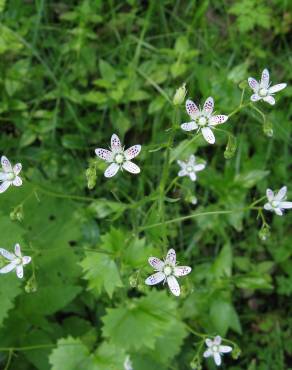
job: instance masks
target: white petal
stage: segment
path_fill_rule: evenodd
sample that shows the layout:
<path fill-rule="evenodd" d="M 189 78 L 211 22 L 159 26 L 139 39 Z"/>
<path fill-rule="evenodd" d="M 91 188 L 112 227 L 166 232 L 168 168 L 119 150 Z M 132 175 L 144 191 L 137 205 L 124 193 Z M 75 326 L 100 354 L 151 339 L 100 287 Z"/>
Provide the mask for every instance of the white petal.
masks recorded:
<path fill-rule="evenodd" d="M 95 148 L 95 154 L 100 158 L 108 162 L 112 162 L 114 157 L 113 153 L 110 151 L 106 149 L 101 148 L 97 148 L 96 150 Z"/>
<path fill-rule="evenodd" d="M 195 163 L 195 156 L 194 155 L 190 155 L 188 162 L 189 165 L 194 165 Z"/>
<path fill-rule="evenodd" d="M 270 87 L 269 89 L 269 93 L 275 93 L 284 89 L 285 87 L 286 89 L 287 84 L 285 83 L 281 83 Z"/>
<path fill-rule="evenodd" d="M 253 94 L 250 99 L 251 99 L 251 101 L 255 102 L 261 100 L 262 98 L 257 94 Z"/>
<path fill-rule="evenodd" d="M 155 257 L 150 257 L 148 260 L 149 264 L 155 269 L 159 271 L 161 271 L 162 270 L 164 266 L 164 262 L 159 259 Z"/>
<path fill-rule="evenodd" d="M 210 127 L 204 127 L 203 126 L 202 131 L 203 136 L 208 143 L 213 144 L 215 143 L 215 137 Z"/>
<path fill-rule="evenodd" d="M 264 97 L 263 100 L 271 105 L 274 105 L 275 104 L 275 100 L 274 97 L 267 95 L 269 96 Z"/>
<path fill-rule="evenodd" d="M 211 117 L 209 123 L 210 121 L 210 125 L 214 126 L 220 124 L 221 124 L 227 121 L 228 120 L 228 116 L 226 115 L 216 115 Z"/>
<path fill-rule="evenodd" d="M 0 248 L 0 254 L 5 258 L 11 261 L 15 259 L 16 256 L 3 248 Z"/>
<path fill-rule="evenodd" d="M 141 149 L 141 145 L 135 145 L 131 147 L 124 151 L 125 158 L 128 160 L 130 160 L 134 158 L 140 153 Z"/>
<path fill-rule="evenodd" d="M 279 208 L 280 207 L 282 209 L 291 209 L 292 207 L 292 202 L 288 201 L 283 201 L 285 202 L 280 202 Z"/>
<path fill-rule="evenodd" d="M 221 336 L 217 336 L 213 339 L 215 340 L 213 341 L 215 345 L 220 345 L 222 340 Z"/>
<path fill-rule="evenodd" d="M 21 172 L 22 168 L 22 167 L 21 163 L 18 163 L 14 165 L 13 170 L 14 174 L 17 175 Z"/>
<path fill-rule="evenodd" d="M 185 131 L 190 131 L 194 130 L 198 128 L 198 126 L 195 122 L 191 121 L 192 122 L 189 122 L 181 124 L 181 128 Z"/>
<path fill-rule="evenodd" d="M 181 170 L 178 172 L 178 176 L 181 177 L 185 176 L 189 173 L 185 170 Z"/>
<path fill-rule="evenodd" d="M 270 203 L 266 203 L 264 206 L 264 209 L 270 211 L 274 210 L 273 209 L 273 208 Z"/>
<path fill-rule="evenodd" d="M 269 82 L 269 71 L 266 69 L 264 69 L 262 73 L 261 80 L 261 87 L 268 88 Z"/>
<path fill-rule="evenodd" d="M 209 347 L 211 347 L 213 345 L 213 341 L 211 339 L 207 338 L 205 341 L 206 345 Z"/>
<path fill-rule="evenodd" d="M 198 107 L 196 105 L 192 100 L 187 99 L 186 102 L 186 110 L 189 115 L 192 119 L 194 119 L 200 111 Z"/>
<path fill-rule="evenodd" d="M 22 265 L 18 265 L 16 268 L 16 273 L 18 278 L 22 279 L 23 277 L 23 267 Z"/>
<path fill-rule="evenodd" d="M 31 261 L 31 257 L 29 256 L 23 256 L 22 261 L 23 261 L 23 265 L 29 264 Z"/>
<path fill-rule="evenodd" d="M 213 353 L 211 349 L 207 349 L 203 354 L 203 357 L 206 358 L 207 358 L 213 355 Z"/>
<path fill-rule="evenodd" d="M 175 265 L 176 263 L 176 253 L 174 249 L 169 249 L 166 257 L 166 261 L 167 263 Z"/>
<path fill-rule="evenodd" d="M 286 198 L 287 190 L 287 186 L 283 186 L 276 194 L 274 198 L 275 201 L 280 201 L 284 200 L 285 196 Z"/>
<path fill-rule="evenodd" d="M 172 275 L 171 275 L 167 277 L 167 282 L 170 290 L 172 294 L 176 295 L 174 296 L 179 296 L 180 294 L 180 287 L 176 278 Z"/>
<path fill-rule="evenodd" d="M 284 215 L 283 214 L 283 211 L 279 208 L 274 208 L 275 213 L 280 216 Z"/>
<path fill-rule="evenodd" d="M 12 183 L 13 185 L 18 187 L 22 185 L 22 179 L 18 176 L 16 176 Z"/>
<path fill-rule="evenodd" d="M 5 181 L 1 183 L 0 186 L 0 193 L 4 193 L 4 191 L 6 191 L 9 187 L 11 184 L 11 182 L 9 181 Z"/>
<path fill-rule="evenodd" d="M 179 266 L 174 268 L 174 275 L 177 277 L 188 275 L 191 271 L 192 270 L 191 267 L 187 266 Z"/>
<path fill-rule="evenodd" d="M 12 262 L 7 265 L 1 268 L 0 271 L 1 274 L 9 273 L 11 271 L 15 269 L 16 265 L 16 263 L 14 262 Z"/>
<path fill-rule="evenodd" d="M 268 188 L 266 191 L 266 195 L 268 199 L 270 202 L 274 200 L 274 192 L 270 189 Z"/>
<path fill-rule="evenodd" d="M 158 284 L 164 280 L 165 278 L 166 277 L 164 273 L 160 272 L 156 272 L 155 274 L 149 276 L 145 281 L 146 284 L 151 286 L 154 285 Z"/>
<path fill-rule="evenodd" d="M 214 360 L 216 365 L 219 366 L 221 365 L 221 357 L 219 353 L 213 353 Z"/>
<path fill-rule="evenodd" d="M 213 112 L 214 106 L 214 101 L 212 97 L 208 97 L 204 104 L 203 109 L 203 111 L 209 115 Z"/>
<path fill-rule="evenodd" d="M 114 176 L 115 176 L 118 171 L 120 167 L 118 164 L 114 163 L 113 163 L 109 165 L 105 171 L 104 174 L 105 177 L 110 178 Z"/>
<path fill-rule="evenodd" d="M 259 85 L 258 80 L 257 82 L 254 78 L 250 77 L 248 79 L 248 83 L 252 90 L 256 90 L 256 92 L 259 88 Z"/>
<path fill-rule="evenodd" d="M 1 183 L 0 186 L 0 193 L 4 193 L 9 187 L 11 184 L 11 182 L 9 181 L 5 181 Z"/>
<path fill-rule="evenodd" d="M 196 181 L 197 177 L 195 172 L 191 172 L 190 171 L 189 176 L 192 181 Z"/>
<path fill-rule="evenodd" d="M 186 163 L 186 162 L 179 160 L 177 160 L 177 162 L 182 169 L 185 169 L 187 164 Z"/>
<path fill-rule="evenodd" d="M 136 174 L 140 173 L 140 168 L 134 163 L 130 161 L 127 161 L 123 163 L 122 167 L 127 171 L 131 173 Z"/>
<path fill-rule="evenodd" d="M 11 164 L 7 157 L 3 156 L 1 158 L 1 164 L 4 172 L 11 172 L 13 171 L 12 168 Z"/>
<path fill-rule="evenodd" d="M 204 168 L 205 170 L 206 165 L 204 164 L 198 164 L 194 166 L 194 170 L 197 172 L 202 171 Z"/>
<path fill-rule="evenodd" d="M 221 345 L 219 347 L 219 351 L 222 353 L 228 353 L 232 351 L 232 347 L 231 346 Z"/>
<path fill-rule="evenodd" d="M 15 255 L 18 257 L 22 257 L 21 250 L 21 248 L 19 244 L 17 244 L 19 243 L 15 244 L 14 251 L 15 249 Z"/>
<path fill-rule="evenodd" d="M 121 151 L 122 150 L 122 146 L 119 138 L 116 134 L 113 134 L 111 138 L 111 147 L 112 151 L 117 152 Z"/>

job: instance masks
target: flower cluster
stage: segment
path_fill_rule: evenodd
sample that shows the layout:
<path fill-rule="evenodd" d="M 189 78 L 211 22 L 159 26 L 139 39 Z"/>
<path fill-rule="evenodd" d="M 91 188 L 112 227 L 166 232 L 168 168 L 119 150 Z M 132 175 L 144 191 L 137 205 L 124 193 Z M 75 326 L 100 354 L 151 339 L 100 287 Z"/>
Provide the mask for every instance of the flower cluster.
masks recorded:
<path fill-rule="evenodd" d="M 210 96 L 205 101 L 202 108 L 189 99 L 186 100 L 186 111 L 191 120 L 181 124 L 181 129 L 187 132 L 195 131 L 201 133 L 206 142 L 210 144 L 215 144 L 215 137 L 214 132 L 218 125 L 225 123 L 229 119 L 228 115 L 214 113 L 214 99 Z M 111 144 L 109 149 L 98 148 L 94 150 L 98 157 L 109 164 L 105 170 L 104 175 L 107 179 L 113 177 L 120 171 L 125 170 L 133 174 L 139 174 L 141 168 L 131 161 L 140 154 L 141 145 L 137 144 L 125 150 L 118 136 L 114 133 L 111 138 Z M 181 291 L 178 279 L 189 274 L 193 269 L 188 266 L 178 266 L 176 259 L 176 253 L 174 249 L 169 249 L 164 261 L 156 257 L 151 257 L 147 260 L 155 272 L 145 279 L 145 284 L 151 286 L 161 283 L 167 283 L 171 293 L 176 297 L 180 296 Z M 259 82 L 252 77 L 248 77 L 248 83 L 254 93 L 250 98 L 252 103 L 262 100 L 272 105 L 276 104 L 274 94 L 286 87 L 287 83 L 282 83 L 271 86 L 268 69 L 264 69 Z M 0 274 L 5 274 L 15 270 L 18 278 L 23 278 L 24 266 L 31 262 L 31 256 L 22 256 L 20 245 L 16 244 L 13 253 L 0 247 L 0 256 L 8 262 L 5 266 L 0 259 Z M 0 183 L 0 193 L 4 192 L 12 185 L 18 187 L 22 185 L 20 174 L 22 166 L 19 162 L 13 167 L 7 157 L 1 156 Z M 284 209 L 292 209 L 292 202 L 286 201 L 287 187 L 283 186 L 276 194 L 271 189 L 267 189 L 266 194 L 268 202 L 263 206 L 265 210 L 274 212 L 282 217 Z M 216 366 L 221 366 L 222 354 L 229 353 L 234 349 L 230 346 L 221 344 L 223 339 L 217 335 L 213 340 L 209 338 L 205 340 L 207 348 L 203 354 L 204 358 L 213 357 Z M 179 177 L 188 176 L 192 182 L 197 180 L 197 173 L 205 169 L 206 163 L 197 163 L 195 155 L 191 155 L 186 161 L 178 160 L 177 162 L 180 167 Z M 174 105 L 180 105 L 184 100 L 187 92 L 185 84 L 177 90 L 173 100 Z M 131 359 L 127 356 L 124 363 L 124 370 L 133 370 Z M 88 176 L 94 178 L 90 186 L 95 182 L 95 170 L 91 169 Z M 191 197 L 194 205 L 197 201 L 195 197 Z"/>

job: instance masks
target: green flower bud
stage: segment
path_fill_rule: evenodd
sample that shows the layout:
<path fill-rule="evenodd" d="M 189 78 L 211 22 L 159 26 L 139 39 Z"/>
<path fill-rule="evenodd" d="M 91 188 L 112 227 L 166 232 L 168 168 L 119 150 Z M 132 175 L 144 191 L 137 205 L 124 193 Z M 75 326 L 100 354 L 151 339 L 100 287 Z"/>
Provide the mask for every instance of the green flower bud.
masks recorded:
<path fill-rule="evenodd" d="M 228 138 L 228 140 L 226 148 L 224 152 L 224 158 L 227 159 L 231 159 L 235 154 L 237 147 L 237 141 L 235 136 L 231 135 L 229 135 Z"/>
<path fill-rule="evenodd" d="M 263 125 L 263 131 L 266 136 L 271 137 L 273 136 L 273 125 L 271 121 L 266 120 Z"/>
<path fill-rule="evenodd" d="M 138 287 L 137 286 L 137 275 L 131 275 L 129 279 L 129 283 L 132 288 Z"/>
<path fill-rule="evenodd" d="M 181 105 L 184 101 L 185 97 L 187 93 L 186 86 L 185 82 L 182 86 L 177 89 L 175 94 L 173 98 L 173 104 L 176 105 Z"/>
<path fill-rule="evenodd" d="M 240 348 L 236 345 L 235 345 L 231 354 L 233 359 L 236 359 L 234 360 L 238 359 L 241 353 L 241 352 Z"/>
<path fill-rule="evenodd" d="M 259 238 L 263 241 L 265 241 L 269 238 L 271 234 L 270 229 L 268 225 L 264 224 L 261 228 L 258 234 Z"/>
<path fill-rule="evenodd" d="M 10 219 L 13 221 L 17 221 L 21 222 L 24 218 L 24 215 L 23 206 L 24 205 L 20 204 L 13 209 L 10 214 Z"/>
<path fill-rule="evenodd" d="M 86 170 L 87 184 L 87 185 L 90 190 L 94 188 L 96 184 L 96 181 L 97 177 L 95 163 L 93 164 L 91 164 L 89 168 Z"/>
<path fill-rule="evenodd" d="M 26 293 L 35 293 L 37 290 L 37 284 L 34 274 L 27 282 L 25 286 L 25 289 Z"/>

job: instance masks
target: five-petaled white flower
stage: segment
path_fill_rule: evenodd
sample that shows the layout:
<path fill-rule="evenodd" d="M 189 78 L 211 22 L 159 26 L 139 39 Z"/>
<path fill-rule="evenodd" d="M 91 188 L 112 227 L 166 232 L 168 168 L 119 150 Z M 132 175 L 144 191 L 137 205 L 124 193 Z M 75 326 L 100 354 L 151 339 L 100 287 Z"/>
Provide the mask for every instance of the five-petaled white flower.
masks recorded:
<path fill-rule="evenodd" d="M 126 150 L 122 146 L 119 137 L 114 133 L 111 138 L 111 150 L 104 149 L 100 148 L 95 149 L 96 155 L 100 158 L 111 164 L 107 168 L 104 173 L 104 176 L 108 178 L 115 176 L 119 169 L 124 169 L 129 172 L 135 174 L 140 173 L 140 168 L 135 164 L 131 160 L 139 154 L 141 150 L 141 145 L 135 145 Z"/>
<path fill-rule="evenodd" d="M 4 156 L 2 156 L 1 159 L 2 171 L 0 168 L 0 193 L 4 192 L 8 189 L 10 185 L 19 186 L 23 185 L 22 184 L 22 179 L 18 176 L 23 166 L 19 163 L 12 167 L 12 166 L 9 160 Z"/>
<path fill-rule="evenodd" d="M 204 138 L 208 143 L 213 144 L 215 143 L 215 137 L 212 130 L 216 125 L 224 123 L 228 120 L 228 115 L 214 115 L 212 114 L 214 107 L 214 101 L 212 97 L 208 97 L 204 104 L 203 109 L 198 108 L 194 102 L 188 99 L 186 102 L 186 110 L 192 120 L 191 122 L 184 123 L 180 126 L 184 131 L 201 130 Z"/>
<path fill-rule="evenodd" d="M 124 363 L 124 370 L 133 370 L 133 367 L 132 362 L 130 358 L 130 356 L 126 356 Z"/>
<path fill-rule="evenodd" d="M 185 276 L 191 272 L 191 267 L 185 266 L 176 266 L 176 253 L 174 249 L 170 249 L 167 254 L 165 261 L 161 261 L 161 260 L 155 257 L 151 257 L 148 259 L 149 263 L 154 269 L 156 273 L 148 277 L 144 282 L 148 285 L 155 285 L 163 281 L 164 283 L 167 282 L 171 292 L 176 296 L 180 296 L 180 287 L 177 280 L 177 277 Z"/>
<path fill-rule="evenodd" d="M 212 356 L 217 366 L 221 366 L 221 355 L 224 353 L 228 353 L 232 351 L 232 347 L 231 346 L 221 345 L 222 338 L 219 336 L 215 336 L 214 340 L 208 339 L 204 340 L 208 348 L 204 353 L 203 355 L 206 359 L 207 358 Z"/>
<path fill-rule="evenodd" d="M 196 163 L 196 159 L 194 155 L 191 155 L 188 160 L 189 161 L 184 161 L 178 160 L 177 162 L 181 168 L 182 169 L 178 172 L 178 176 L 182 177 L 183 176 L 189 176 L 192 181 L 196 181 L 197 178 L 196 173 L 197 172 L 201 171 L 207 166 L 204 164 L 198 164 Z"/>
<path fill-rule="evenodd" d="M 2 248 L 0 248 L 0 253 L 3 257 L 9 261 L 9 264 L 1 268 L 0 269 L 0 274 L 10 273 L 9 272 L 15 269 L 18 278 L 23 278 L 23 267 L 31 262 L 31 257 L 27 256 L 22 256 L 21 251 L 20 245 L 16 243 L 14 253 L 12 253 Z"/>
<path fill-rule="evenodd" d="M 280 91 L 286 87 L 287 85 L 286 83 L 282 83 L 271 86 L 271 82 L 269 82 L 269 71 L 265 68 L 262 73 L 261 79 L 260 82 L 251 77 L 248 78 L 248 82 L 250 87 L 253 91 L 255 93 L 250 97 L 251 101 L 255 102 L 261 100 L 262 100 L 272 105 L 276 104 L 275 103 L 275 100 L 273 96 L 276 92 Z"/>
<path fill-rule="evenodd" d="M 292 207 L 292 202 L 288 201 L 284 201 L 286 200 L 287 186 L 283 186 L 275 195 L 274 193 L 271 189 L 267 189 L 266 191 L 266 195 L 268 199 L 268 203 L 264 204 L 264 209 L 270 211 L 274 211 L 277 215 L 282 216 L 283 214 L 283 210 L 286 209 L 291 209 Z"/>

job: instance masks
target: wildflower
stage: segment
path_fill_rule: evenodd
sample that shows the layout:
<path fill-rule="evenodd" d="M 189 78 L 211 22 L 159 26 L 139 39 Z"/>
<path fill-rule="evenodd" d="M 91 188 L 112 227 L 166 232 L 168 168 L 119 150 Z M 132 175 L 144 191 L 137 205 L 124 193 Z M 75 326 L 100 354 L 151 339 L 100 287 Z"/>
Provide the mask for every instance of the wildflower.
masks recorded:
<path fill-rule="evenodd" d="M 197 178 L 196 173 L 197 172 L 201 171 L 205 168 L 205 164 L 196 164 L 196 159 L 194 155 L 191 155 L 188 160 L 187 162 L 179 160 L 177 162 L 181 168 L 182 169 L 178 172 L 178 176 L 189 176 L 192 181 L 196 181 Z"/>
<path fill-rule="evenodd" d="M 167 254 L 165 261 L 161 261 L 161 260 L 155 257 L 151 257 L 148 259 L 149 263 L 154 269 L 157 272 L 148 277 L 144 282 L 148 285 L 155 285 L 163 281 L 163 283 L 167 282 L 170 290 L 175 296 L 180 296 L 180 287 L 178 283 L 177 278 L 189 274 L 191 271 L 191 267 L 185 266 L 176 266 L 176 253 L 174 249 L 170 249 Z"/>
<path fill-rule="evenodd" d="M 141 150 L 141 145 L 135 145 L 126 150 L 122 146 L 120 140 L 116 134 L 113 134 L 111 138 L 111 150 L 103 149 L 99 148 L 95 149 L 96 155 L 100 158 L 111 164 L 107 168 L 104 173 L 104 176 L 108 178 L 115 176 L 119 169 L 123 170 L 124 169 L 129 172 L 135 174 L 140 173 L 140 168 L 135 164 L 131 160 L 139 154 Z"/>
<path fill-rule="evenodd" d="M 17 163 L 13 168 L 9 160 L 4 156 L 2 156 L 1 159 L 2 171 L 0 168 L 0 193 L 4 192 L 8 189 L 10 185 L 19 186 L 23 185 L 22 184 L 22 179 L 18 176 L 23 166 L 19 163 Z"/>
<path fill-rule="evenodd" d="M 18 278 L 23 278 L 23 267 L 31 262 L 31 257 L 27 256 L 22 256 L 21 251 L 20 245 L 16 243 L 14 253 L 10 253 L 10 252 L 2 248 L 0 248 L 0 253 L 6 260 L 10 261 L 9 264 L 8 264 L 0 269 L 0 273 L 3 274 L 8 273 L 13 270 L 15 269 Z"/>
<path fill-rule="evenodd" d="M 292 202 L 286 201 L 287 186 L 283 186 L 275 195 L 274 193 L 271 189 L 267 189 L 266 191 L 266 195 L 268 199 L 268 202 L 264 205 L 264 209 L 266 210 L 275 212 L 277 215 L 282 216 L 285 209 L 291 209 L 292 207 Z"/>
<path fill-rule="evenodd" d="M 208 348 L 204 353 L 203 356 L 206 358 L 213 356 L 216 365 L 219 366 L 221 365 L 221 355 L 224 353 L 228 353 L 232 351 L 232 347 L 224 345 L 221 345 L 222 338 L 219 336 L 215 336 L 214 340 L 208 339 L 207 338 L 205 342 Z"/>
<path fill-rule="evenodd" d="M 124 370 L 133 370 L 133 367 L 132 362 L 129 356 L 126 356 L 126 358 L 124 362 Z"/>
<path fill-rule="evenodd" d="M 183 103 L 187 92 L 186 88 L 186 84 L 185 83 L 177 89 L 175 94 L 173 98 L 173 104 L 175 105 L 179 105 Z"/>
<path fill-rule="evenodd" d="M 261 80 L 260 82 L 251 77 L 248 78 L 248 82 L 250 87 L 253 91 L 255 93 L 250 97 L 251 101 L 255 102 L 261 100 L 262 100 L 272 105 L 276 104 L 275 103 L 275 100 L 273 96 L 276 92 L 283 90 L 287 85 L 286 83 L 282 83 L 271 86 L 271 82 L 269 82 L 269 71 L 265 68 L 262 73 Z"/>
<path fill-rule="evenodd" d="M 214 107 L 214 101 L 212 97 L 208 97 L 204 104 L 203 109 L 198 108 L 194 102 L 190 100 L 186 100 L 186 110 L 192 120 L 191 122 L 183 123 L 181 126 L 182 129 L 186 131 L 198 130 L 199 131 L 201 130 L 204 138 L 208 143 L 213 144 L 215 143 L 215 137 L 212 131 L 215 125 L 221 124 L 227 121 L 228 116 L 224 115 L 214 115 L 212 114 Z"/>

